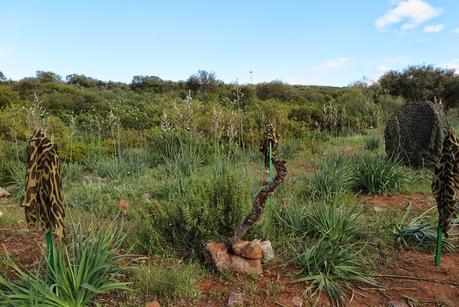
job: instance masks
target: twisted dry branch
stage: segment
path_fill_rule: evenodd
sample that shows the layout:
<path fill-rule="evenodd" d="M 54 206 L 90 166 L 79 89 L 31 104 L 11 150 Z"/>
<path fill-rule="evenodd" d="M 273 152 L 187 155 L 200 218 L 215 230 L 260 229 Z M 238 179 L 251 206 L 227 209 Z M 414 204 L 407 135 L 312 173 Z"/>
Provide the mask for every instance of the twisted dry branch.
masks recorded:
<path fill-rule="evenodd" d="M 262 214 L 264 210 L 266 204 L 266 200 L 273 194 L 275 189 L 283 182 L 287 174 L 287 169 L 285 165 L 285 161 L 283 161 L 275 157 L 272 157 L 272 161 L 275 169 L 276 169 L 276 175 L 273 181 L 265 183 L 262 188 L 258 193 L 253 203 L 252 209 L 250 213 L 244 218 L 236 229 L 235 233 L 232 240 L 233 245 L 241 240 L 247 232 L 250 227 L 258 221 Z"/>

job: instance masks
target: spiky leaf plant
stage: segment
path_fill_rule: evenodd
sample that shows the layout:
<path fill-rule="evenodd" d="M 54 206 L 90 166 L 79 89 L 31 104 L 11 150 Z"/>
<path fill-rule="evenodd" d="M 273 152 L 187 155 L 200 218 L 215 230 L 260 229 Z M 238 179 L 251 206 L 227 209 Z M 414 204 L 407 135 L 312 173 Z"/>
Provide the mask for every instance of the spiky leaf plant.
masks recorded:
<path fill-rule="evenodd" d="M 3 306 L 44 306 L 67 307 L 87 306 L 93 304 L 98 294 L 117 289 L 128 290 L 128 283 L 119 281 L 118 276 L 125 267 L 120 260 L 127 259 L 127 254 L 118 254 L 119 247 L 124 238 L 112 224 L 106 229 L 93 229 L 87 232 L 83 232 L 81 224 L 76 224 L 73 229 L 71 243 L 54 250 L 54 269 L 46 262 L 47 267 L 33 273 L 25 270 L 10 260 L 11 267 L 16 273 L 16 278 L 10 279 L 0 275 L 0 294 Z"/>
<path fill-rule="evenodd" d="M 316 244 L 311 247 L 305 247 L 303 252 L 301 252 L 297 258 L 297 262 L 302 267 L 298 274 L 305 274 L 307 275 L 294 281 L 295 282 L 310 282 L 305 291 L 318 298 L 320 293 L 324 292 L 329 296 L 330 300 L 334 306 L 344 306 L 352 285 L 356 282 L 375 285 L 375 281 L 371 278 L 363 260 L 360 256 L 362 249 L 355 244 L 341 244 L 322 238 Z"/>

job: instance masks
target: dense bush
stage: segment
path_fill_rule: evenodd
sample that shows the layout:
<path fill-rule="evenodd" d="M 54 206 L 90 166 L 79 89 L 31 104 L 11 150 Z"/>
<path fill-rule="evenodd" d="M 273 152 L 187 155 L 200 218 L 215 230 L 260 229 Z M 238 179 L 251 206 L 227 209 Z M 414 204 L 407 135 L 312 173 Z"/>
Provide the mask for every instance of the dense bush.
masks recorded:
<path fill-rule="evenodd" d="M 163 186 L 152 193 L 157 200 L 149 202 L 145 209 L 132 213 L 135 221 L 135 235 L 132 239 L 137 241 L 138 247 L 145 252 L 164 252 L 170 248 L 184 256 L 200 256 L 203 243 L 211 241 L 223 242 L 230 238 L 237 225 L 247 212 L 251 202 L 251 186 L 247 178 L 243 173 L 231 169 L 224 161 L 223 164 L 194 173 L 190 176 L 186 177 L 180 174 L 164 178 L 165 182 Z"/>

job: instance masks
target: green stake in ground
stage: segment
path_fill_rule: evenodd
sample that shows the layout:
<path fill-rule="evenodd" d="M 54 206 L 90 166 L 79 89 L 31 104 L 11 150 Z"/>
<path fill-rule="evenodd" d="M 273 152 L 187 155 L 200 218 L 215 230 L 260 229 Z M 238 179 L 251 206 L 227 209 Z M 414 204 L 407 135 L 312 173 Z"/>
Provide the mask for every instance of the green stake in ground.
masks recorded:
<path fill-rule="evenodd" d="M 27 223 L 30 229 L 37 229 L 46 232 L 46 236 L 49 253 L 50 267 L 53 268 L 54 262 L 53 255 L 52 232 L 59 238 L 64 237 L 64 229 L 63 220 L 65 215 L 64 211 L 61 187 L 59 159 L 56 146 L 41 130 L 37 130 L 30 139 L 27 151 L 27 169 L 25 181 L 25 194 L 21 206 L 25 207 L 25 214 Z"/>
<path fill-rule="evenodd" d="M 451 226 L 451 223 L 457 212 L 457 192 L 459 188 L 459 144 L 454 134 L 453 129 L 449 128 L 447 136 L 444 140 L 441 155 L 436 166 L 432 184 L 432 191 L 437 203 L 439 216 L 437 234 L 437 247 L 435 257 L 435 264 L 440 266 L 442 249 L 442 238 L 443 234 L 448 239 L 448 232 Z"/>

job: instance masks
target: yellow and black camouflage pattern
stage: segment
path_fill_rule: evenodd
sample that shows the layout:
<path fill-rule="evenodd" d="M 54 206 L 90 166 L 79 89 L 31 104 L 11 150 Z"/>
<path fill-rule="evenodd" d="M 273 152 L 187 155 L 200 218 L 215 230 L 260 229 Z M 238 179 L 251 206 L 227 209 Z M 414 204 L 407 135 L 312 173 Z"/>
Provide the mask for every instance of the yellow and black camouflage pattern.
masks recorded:
<path fill-rule="evenodd" d="M 276 156 L 277 153 L 278 141 L 279 136 L 278 135 L 275 128 L 272 124 L 273 123 L 268 123 L 265 128 L 263 138 L 261 142 L 260 149 L 264 156 L 264 163 L 265 169 L 269 169 L 269 144 L 271 141 L 272 151 L 272 156 Z"/>
<path fill-rule="evenodd" d="M 459 185 L 459 144 L 454 134 L 454 130 L 450 128 L 444 140 L 441 155 L 436 165 L 435 172 L 432 183 L 432 191 L 437 203 L 439 216 L 438 224 L 447 239 L 448 237 L 448 232 L 451 226 L 452 221 L 455 217 L 457 212 L 457 201 Z"/>
<path fill-rule="evenodd" d="M 27 151 L 27 168 L 25 180 L 25 194 L 22 201 L 21 206 L 25 208 L 25 215 L 27 223 L 30 229 L 37 229 L 43 231 L 51 230 L 56 236 L 62 238 L 64 235 L 64 227 L 63 220 L 65 216 L 63 205 L 63 201 L 60 174 L 60 164 L 56 145 L 41 130 L 37 130 L 30 139 Z"/>

